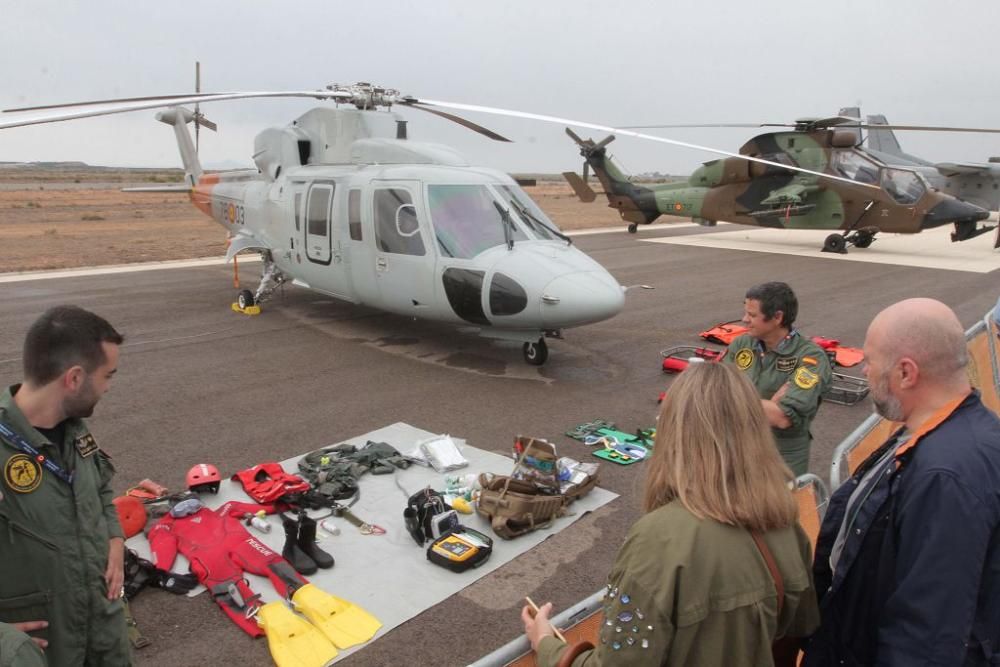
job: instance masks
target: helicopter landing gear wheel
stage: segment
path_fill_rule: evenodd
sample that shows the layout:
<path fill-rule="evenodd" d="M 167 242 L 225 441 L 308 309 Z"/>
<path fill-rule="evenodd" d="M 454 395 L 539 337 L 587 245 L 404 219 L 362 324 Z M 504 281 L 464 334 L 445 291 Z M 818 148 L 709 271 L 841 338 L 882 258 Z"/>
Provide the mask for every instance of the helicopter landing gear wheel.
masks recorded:
<path fill-rule="evenodd" d="M 546 361 L 548 357 L 548 352 L 547 345 L 544 338 L 539 338 L 537 342 L 526 342 L 523 346 L 523 353 L 525 361 L 530 365 L 539 366 L 543 365 Z"/>
<path fill-rule="evenodd" d="M 831 234 L 825 239 L 822 251 L 841 254 L 846 254 L 847 250 L 846 249 L 847 242 L 844 236 L 840 234 Z"/>
<path fill-rule="evenodd" d="M 627 228 L 629 233 L 632 234 L 638 233 L 637 232 L 638 227 L 637 223 L 630 223 Z"/>
<path fill-rule="evenodd" d="M 855 240 L 854 241 L 854 245 L 859 248 L 869 248 L 875 239 L 874 233 L 868 232 L 858 232 Z"/>
<path fill-rule="evenodd" d="M 244 310 L 255 305 L 254 294 L 249 290 L 245 289 L 238 292 L 237 303 L 240 309 Z"/>

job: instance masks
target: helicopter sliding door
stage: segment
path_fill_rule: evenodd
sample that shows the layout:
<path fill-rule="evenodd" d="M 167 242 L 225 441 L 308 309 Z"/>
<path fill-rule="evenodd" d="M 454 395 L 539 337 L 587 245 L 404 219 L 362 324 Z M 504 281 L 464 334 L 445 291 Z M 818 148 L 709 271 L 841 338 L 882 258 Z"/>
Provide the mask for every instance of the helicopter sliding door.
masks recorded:
<path fill-rule="evenodd" d="M 420 183 L 408 181 L 374 182 L 372 193 L 375 252 L 375 271 L 382 307 L 397 313 L 415 315 L 430 314 L 434 305 L 434 284 L 436 273 L 436 256 L 427 239 L 432 238 L 427 232 L 420 202 Z"/>
<path fill-rule="evenodd" d="M 307 258 L 310 262 L 328 266 L 331 262 L 331 217 L 332 205 L 335 192 L 335 186 L 333 182 L 314 182 L 309 187 L 306 204 L 305 242 Z"/>
<path fill-rule="evenodd" d="M 314 290 L 349 300 L 354 301 L 342 249 L 341 237 L 344 228 L 342 210 L 346 208 L 343 201 L 344 197 L 333 180 L 321 180 L 310 183 L 304 197 L 302 218 L 304 222 L 302 233 L 304 243 L 305 259 L 300 268 L 303 280 Z"/>

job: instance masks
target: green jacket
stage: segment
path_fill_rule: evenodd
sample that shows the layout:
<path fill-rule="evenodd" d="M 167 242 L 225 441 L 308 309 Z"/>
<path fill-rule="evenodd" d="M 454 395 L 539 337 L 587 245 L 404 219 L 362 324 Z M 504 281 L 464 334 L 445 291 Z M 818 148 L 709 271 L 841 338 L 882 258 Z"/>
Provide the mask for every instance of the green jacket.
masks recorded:
<path fill-rule="evenodd" d="M 779 451 L 796 476 L 808 472 L 811 424 L 818 410 L 822 395 L 832 383 L 832 371 L 829 359 L 824 350 L 794 329 L 772 350 L 765 350 L 757 339 L 747 334 L 742 335 L 733 340 L 725 353 L 724 360 L 734 364 L 750 378 L 763 399 L 768 400 L 786 383 L 789 387 L 778 404 L 791 423 L 788 428 L 772 428 Z"/>
<path fill-rule="evenodd" d="M 604 605 L 604 615 L 595 649 L 582 654 L 572 663 L 574 667 L 661 665 L 747 667 L 771 664 L 771 644 L 776 638 L 809 636 L 820 623 L 812 580 L 810 543 L 798 524 L 763 535 L 781 573 L 786 590 L 782 614 L 778 619 L 775 583 L 748 530 L 696 518 L 676 500 L 640 518 L 628 533 L 609 577 Z M 544 667 L 556 665 L 565 645 L 549 636 L 539 644 L 538 664 Z"/>
<path fill-rule="evenodd" d="M 44 653 L 51 666 L 95 664 L 110 665 L 130 665 L 128 641 L 122 600 L 107 601 L 105 576 L 110 538 L 123 536 L 112 500 L 111 480 L 114 470 L 109 457 L 96 446 L 83 420 L 73 419 L 66 422 L 63 443 L 51 443 L 29 424 L 12 399 L 19 388 L 17 384 L 0 394 L 0 420 L 17 432 L 40 453 L 74 475 L 72 486 L 13 444 L 0 436 L 0 466 L 4 467 L 0 487 L 0 553 L 4 554 L 0 584 L 0 622 L 47 620 L 50 627 L 39 634 L 50 642 Z"/>

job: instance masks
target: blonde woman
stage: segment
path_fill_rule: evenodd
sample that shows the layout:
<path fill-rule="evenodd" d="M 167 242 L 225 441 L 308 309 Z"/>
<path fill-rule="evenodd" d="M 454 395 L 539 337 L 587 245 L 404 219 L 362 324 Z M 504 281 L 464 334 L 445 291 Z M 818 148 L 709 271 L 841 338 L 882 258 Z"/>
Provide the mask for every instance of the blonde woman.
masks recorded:
<path fill-rule="evenodd" d="M 596 647 L 573 656 L 579 650 L 555 639 L 550 622 L 551 602 L 543 606 L 535 616 L 527 607 L 521 612 L 526 633 L 538 656 L 538 665 L 683 665 L 740 667 L 773 664 L 772 643 L 779 639 L 807 637 L 818 624 L 816 597 L 812 586 L 810 543 L 797 522 L 797 505 L 788 488 L 793 476 L 780 457 L 755 388 L 741 372 L 727 363 L 692 364 L 672 385 L 662 405 L 653 453 L 647 464 L 643 515 L 631 528 L 609 575 L 604 606 L 604 617 Z"/>

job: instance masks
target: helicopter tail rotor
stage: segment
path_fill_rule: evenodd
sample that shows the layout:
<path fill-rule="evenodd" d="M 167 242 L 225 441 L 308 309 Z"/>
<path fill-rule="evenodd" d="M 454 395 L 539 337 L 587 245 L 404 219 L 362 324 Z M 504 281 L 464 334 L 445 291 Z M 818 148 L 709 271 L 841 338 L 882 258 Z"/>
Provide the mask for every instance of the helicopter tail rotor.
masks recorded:
<path fill-rule="evenodd" d="M 207 119 L 200 111 L 200 104 L 196 101 L 194 106 L 193 121 L 195 129 L 195 152 L 199 154 L 200 146 L 200 128 L 203 127 L 212 131 L 217 131 L 217 125 L 213 122 Z M 196 70 L 195 95 L 201 95 L 200 74 L 200 62 L 196 60 Z"/>

